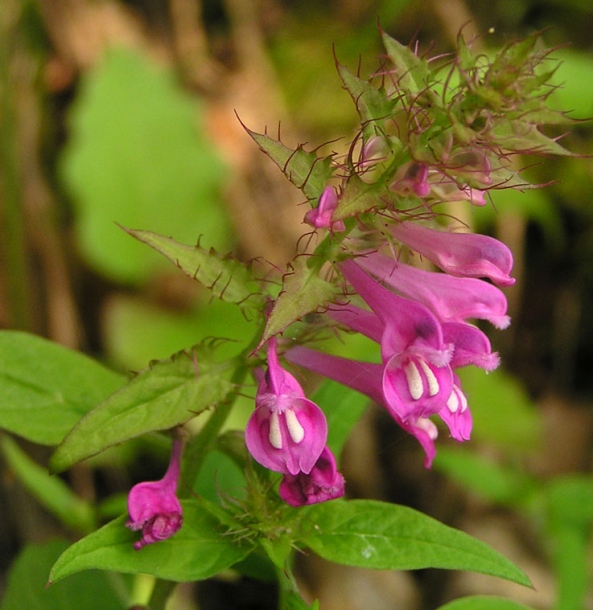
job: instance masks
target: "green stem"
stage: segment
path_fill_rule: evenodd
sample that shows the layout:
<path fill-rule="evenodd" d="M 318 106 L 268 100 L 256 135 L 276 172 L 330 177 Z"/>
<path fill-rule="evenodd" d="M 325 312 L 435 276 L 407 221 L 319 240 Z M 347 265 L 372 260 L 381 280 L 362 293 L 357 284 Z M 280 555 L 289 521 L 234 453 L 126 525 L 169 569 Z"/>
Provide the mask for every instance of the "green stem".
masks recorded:
<path fill-rule="evenodd" d="M 279 590 L 278 606 L 279 610 L 290 610 L 295 608 L 294 598 L 302 599 L 292 569 L 292 553 L 286 561 L 286 566 L 284 569 L 276 568 L 277 578 Z M 302 607 L 307 607 L 303 602 Z"/>

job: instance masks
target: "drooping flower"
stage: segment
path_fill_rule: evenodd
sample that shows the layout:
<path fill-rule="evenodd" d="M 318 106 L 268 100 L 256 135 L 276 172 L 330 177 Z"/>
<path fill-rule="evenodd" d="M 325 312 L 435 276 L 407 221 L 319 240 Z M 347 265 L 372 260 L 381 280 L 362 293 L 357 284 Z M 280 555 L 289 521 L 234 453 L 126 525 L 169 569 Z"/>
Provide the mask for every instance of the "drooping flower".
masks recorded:
<path fill-rule="evenodd" d="M 492 237 L 470 233 L 456 233 L 428 228 L 411 222 L 396 223 L 389 231 L 399 240 L 432 262 L 445 272 L 455 276 L 476 278 L 485 277 L 499 285 L 511 287 L 516 281 L 509 275 L 513 265 L 513 256 L 506 245 Z"/>
<path fill-rule="evenodd" d="M 247 447 L 253 457 L 261 464 L 271 470 L 292 475 L 302 473 L 309 474 L 315 465 L 325 446 L 327 437 L 327 425 L 325 417 L 320 408 L 306 397 L 300 385 L 292 375 L 279 365 L 276 340 L 273 338 L 268 341 L 268 368 L 259 385 L 256 397 L 256 407 L 247 424 L 245 438 Z"/>
<path fill-rule="evenodd" d="M 129 519 L 126 524 L 131 530 L 142 530 L 142 536 L 140 540 L 134 543 L 134 549 L 139 550 L 146 545 L 167 539 L 174 535 L 182 527 L 182 509 L 176 494 L 180 470 L 180 464 L 183 442 L 181 438 L 176 437 L 173 442 L 169 466 L 163 478 L 159 481 L 143 482 L 136 485 L 130 490 L 128 497 L 128 507 Z"/>
<path fill-rule="evenodd" d="M 345 482 L 343 477 L 337 469 L 335 457 L 326 445 L 309 474 L 302 472 L 295 475 L 291 474 L 284 474 L 279 489 L 279 494 L 284 501 L 295 507 L 319 503 L 338 498 L 344 495 Z"/>
<path fill-rule="evenodd" d="M 501 290 L 489 283 L 475 278 L 454 277 L 444 273 L 427 271 L 398 262 L 387 256 L 374 252 L 358 259 L 358 264 L 364 269 L 397 293 L 423 304 L 431 309 L 444 322 L 465 322 L 468 318 L 486 319 L 499 329 L 503 329 L 509 326 L 511 320 L 507 314 L 507 300 Z"/>
<path fill-rule="evenodd" d="M 332 216 L 338 204 L 338 196 L 334 188 L 328 186 L 323 191 L 319 199 L 318 206 L 308 211 L 305 216 L 304 221 L 315 228 L 329 228 L 335 232 L 340 232 L 345 230 L 344 222 L 340 220 L 336 221 L 332 221 Z"/>

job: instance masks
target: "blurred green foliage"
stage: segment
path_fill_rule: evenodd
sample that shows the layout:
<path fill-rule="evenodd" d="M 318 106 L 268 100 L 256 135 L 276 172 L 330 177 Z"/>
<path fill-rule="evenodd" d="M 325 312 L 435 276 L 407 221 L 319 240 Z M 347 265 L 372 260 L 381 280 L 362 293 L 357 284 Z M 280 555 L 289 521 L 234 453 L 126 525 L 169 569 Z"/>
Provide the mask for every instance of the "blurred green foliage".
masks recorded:
<path fill-rule="evenodd" d="M 157 255 L 125 235 L 116 225 L 157 231 L 194 244 L 201 235 L 207 235 L 208 245 L 227 250 L 230 244 L 230 235 L 225 213 L 220 200 L 222 184 L 227 171 L 213 145 L 205 134 L 199 102 L 182 91 L 172 74 L 138 53 L 123 49 L 114 49 L 107 53 L 98 66 L 84 76 L 80 92 L 70 114 L 70 137 L 62 159 L 62 174 L 75 208 L 75 228 L 78 245 L 89 263 L 100 272 L 118 281 L 137 285 L 147 281 L 151 275 L 169 267 Z"/>

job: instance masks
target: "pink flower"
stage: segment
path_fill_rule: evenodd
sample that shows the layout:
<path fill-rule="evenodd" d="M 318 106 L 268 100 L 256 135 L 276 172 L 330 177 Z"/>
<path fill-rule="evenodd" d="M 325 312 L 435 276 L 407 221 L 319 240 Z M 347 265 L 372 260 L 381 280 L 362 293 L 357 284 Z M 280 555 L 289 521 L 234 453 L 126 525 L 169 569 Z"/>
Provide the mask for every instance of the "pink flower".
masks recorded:
<path fill-rule="evenodd" d="M 440 322 L 427 307 L 415 301 L 395 295 L 369 276 L 354 261 L 345 261 L 341 267 L 344 275 L 374 312 L 375 318 L 367 312 L 350 308 L 330 310 L 331 317 L 380 342 L 383 364 L 383 394 L 391 410 L 404 422 L 413 421 L 438 413 L 452 392 L 453 378 L 449 364 L 454 346 L 445 343 Z"/>
<path fill-rule="evenodd" d="M 292 375 L 279 365 L 276 341 L 273 337 L 268 343 L 268 368 L 259 385 L 256 397 L 256 407 L 247 424 L 245 436 L 247 448 L 255 459 L 266 468 L 286 474 L 295 475 L 300 473 L 309 474 L 315 465 L 325 446 L 327 437 L 327 424 L 324 414 L 316 404 L 307 399 L 300 385 Z"/>
<path fill-rule="evenodd" d="M 142 530 L 142 538 L 133 545 L 137 551 L 144 546 L 172 537 L 182 526 L 182 509 L 176 494 L 180 470 L 180 462 L 182 450 L 182 442 L 181 438 L 174 438 L 172 452 L 169 466 L 164 477 L 160 481 L 138 483 L 129 491 L 128 504 L 129 519 L 126 524 L 131 530 Z"/>
<path fill-rule="evenodd" d="M 332 231 L 339 232 L 344 231 L 345 227 L 343 221 L 339 220 L 334 222 L 332 220 L 332 216 L 338 204 L 338 197 L 334 187 L 326 187 L 320 197 L 317 207 L 308 211 L 305 216 L 304 221 L 315 228 L 331 228 Z"/>
<path fill-rule="evenodd" d="M 358 259 L 358 264 L 394 291 L 408 298 L 419 302 L 430 308 L 442 321 L 463 322 L 470 318 L 485 319 L 501 330 L 509 326 L 511 320 L 507 314 L 507 304 L 506 297 L 499 289 L 487 282 L 473 278 L 453 277 L 445 273 L 426 271 L 395 261 L 391 258 L 377 253 L 372 253 Z"/>
<path fill-rule="evenodd" d="M 328 447 L 325 447 L 308 475 L 302 472 L 295 475 L 285 473 L 279 488 L 279 494 L 284 501 L 295 507 L 319 503 L 338 498 L 344 495 L 345 482 L 343 476 L 338 472 L 335 459 Z"/>
<path fill-rule="evenodd" d="M 367 396 L 377 404 L 387 410 L 399 426 L 418 440 L 424 450 L 426 457 L 424 462 L 425 468 L 430 468 L 436 453 L 434 442 L 439 434 L 435 424 L 428 418 L 419 418 L 415 421 L 410 420 L 404 421 L 397 412 L 393 410 L 383 394 L 383 365 L 357 361 L 322 353 L 302 346 L 298 346 L 293 348 L 286 353 L 286 358 L 292 362 L 302 367 L 316 372 L 345 385 Z"/>
<path fill-rule="evenodd" d="M 410 222 L 403 222 L 395 225 L 390 229 L 392 234 L 399 240 L 432 262 L 444 271 L 454 276 L 475 278 L 486 277 L 498 285 L 509 286 L 515 284 L 515 279 L 510 277 L 513 264 L 513 257 L 506 245 L 492 237 L 469 233 L 456 233 L 432 229 Z"/>
<path fill-rule="evenodd" d="M 421 198 L 427 198 L 431 191 L 431 187 L 428 182 L 428 175 L 429 169 L 426 164 L 412 162 L 403 167 L 403 176 L 395 180 L 390 186 L 390 190 L 402 194 L 406 194 L 411 192 Z"/>

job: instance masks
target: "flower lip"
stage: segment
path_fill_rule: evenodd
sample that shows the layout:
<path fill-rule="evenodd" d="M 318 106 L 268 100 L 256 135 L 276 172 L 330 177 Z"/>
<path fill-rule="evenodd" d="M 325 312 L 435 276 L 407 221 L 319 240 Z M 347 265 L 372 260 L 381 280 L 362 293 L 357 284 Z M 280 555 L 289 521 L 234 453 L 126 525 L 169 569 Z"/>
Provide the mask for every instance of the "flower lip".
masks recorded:
<path fill-rule="evenodd" d="M 296 475 L 300 472 L 309 473 L 314 466 L 325 445 L 327 437 L 327 424 L 325 416 L 319 407 L 306 397 L 298 381 L 279 364 L 276 341 L 273 337 L 268 344 L 268 368 L 259 385 L 255 401 L 256 407 L 249 420 L 246 428 L 245 439 L 248 450 L 259 463 L 269 469 L 287 474 Z"/>

